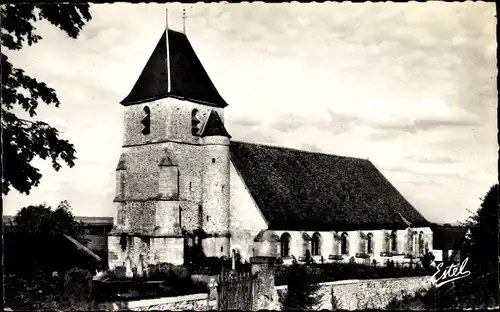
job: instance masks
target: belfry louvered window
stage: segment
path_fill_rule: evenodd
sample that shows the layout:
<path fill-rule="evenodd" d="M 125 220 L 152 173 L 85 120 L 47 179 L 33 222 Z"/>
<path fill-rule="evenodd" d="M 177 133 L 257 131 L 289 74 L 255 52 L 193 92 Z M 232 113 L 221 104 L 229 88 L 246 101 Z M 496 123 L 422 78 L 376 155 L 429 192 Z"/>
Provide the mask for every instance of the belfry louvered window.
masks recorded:
<path fill-rule="evenodd" d="M 142 127 L 141 132 L 145 135 L 150 134 L 150 110 L 148 106 L 145 106 L 143 110 L 143 116 L 141 120 Z"/>
<path fill-rule="evenodd" d="M 192 111 L 191 122 L 191 129 L 192 135 L 199 135 L 200 127 L 200 121 L 198 117 L 198 111 L 199 110 L 195 109 Z"/>

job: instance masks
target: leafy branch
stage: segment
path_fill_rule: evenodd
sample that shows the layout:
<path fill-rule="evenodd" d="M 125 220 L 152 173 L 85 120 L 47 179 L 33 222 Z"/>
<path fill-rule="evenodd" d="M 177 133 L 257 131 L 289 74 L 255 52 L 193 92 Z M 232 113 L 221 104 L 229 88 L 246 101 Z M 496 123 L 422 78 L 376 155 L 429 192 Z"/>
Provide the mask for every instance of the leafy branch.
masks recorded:
<path fill-rule="evenodd" d="M 73 167 L 76 158 L 74 146 L 69 141 L 59 138 L 59 131 L 55 128 L 42 121 L 33 121 L 20 118 L 11 111 L 16 107 L 20 107 L 32 117 L 36 116 L 36 110 L 40 103 L 57 107 L 61 104 L 54 89 L 26 74 L 24 70 L 14 67 L 6 55 L 2 51 L 1 56 L 1 88 L 2 110 L 2 141 L 3 157 L 2 164 L 6 164 L 3 168 L 2 182 L 3 186 L 2 192 L 6 195 L 12 187 L 21 193 L 29 194 L 32 187 L 39 185 L 42 175 L 31 163 L 36 155 L 42 159 L 51 158 L 52 166 L 57 172 L 62 166 L 61 161 L 65 162 L 69 167 Z M 10 50 L 19 50 L 26 45 L 31 46 L 43 38 L 36 31 L 35 23 L 41 20 L 46 20 L 63 31 L 71 38 L 77 38 L 83 27 L 91 18 L 88 4 L 8 4 L 0 6 L 1 29 L 0 38 L 2 46 Z"/>

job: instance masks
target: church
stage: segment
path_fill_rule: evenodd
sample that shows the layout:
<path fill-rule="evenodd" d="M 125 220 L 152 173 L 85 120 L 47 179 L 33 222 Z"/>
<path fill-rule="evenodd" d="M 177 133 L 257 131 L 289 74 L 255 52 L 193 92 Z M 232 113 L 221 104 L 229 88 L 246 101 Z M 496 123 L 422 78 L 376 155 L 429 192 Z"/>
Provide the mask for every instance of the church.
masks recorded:
<path fill-rule="evenodd" d="M 224 110 L 228 105 L 215 87 L 184 32 L 175 31 L 168 28 L 164 31 L 133 88 L 121 103 L 124 109 L 124 132 L 121 155 L 116 168 L 116 218 L 108 238 L 109 266 L 112 270 L 122 266 L 131 274 L 143 275 L 148 265 L 162 263 L 183 264 L 190 249 L 198 245 L 207 257 L 232 257 L 236 252 L 245 262 L 252 256 L 269 255 L 282 259 L 285 264 L 295 259 L 302 262 L 308 254 L 317 262 L 339 262 L 376 263 L 417 261 L 423 253 L 432 250 L 432 233 L 429 222 L 412 206 L 369 160 L 311 152 L 281 147 L 234 141 L 225 126 Z"/>

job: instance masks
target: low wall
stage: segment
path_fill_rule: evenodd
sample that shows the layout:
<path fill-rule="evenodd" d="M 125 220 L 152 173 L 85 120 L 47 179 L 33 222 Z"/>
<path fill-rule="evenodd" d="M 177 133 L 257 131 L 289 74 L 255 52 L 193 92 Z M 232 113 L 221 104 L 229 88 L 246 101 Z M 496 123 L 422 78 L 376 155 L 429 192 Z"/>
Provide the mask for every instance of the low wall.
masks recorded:
<path fill-rule="evenodd" d="M 163 310 L 178 311 L 191 310 L 200 311 L 215 310 L 217 305 L 216 300 L 210 299 L 208 294 L 195 294 L 191 295 L 174 297 L 167 297 L 144 300 L 131 301 L 127 302 L 120 302 L 101 304 L 96 307 L 96 310 L 117 311 L 125 310 L 132 311 L 142 311 Z"/>
<path fill-rule="evenodd" d="M 353 310 L 360 309 L 385 309 L 389 302 L 396 297 L 400 297 L 402 292 L 406 294 L 412 294 L 421 289 L 429 289 L 435 282 L 431 276 L 420 276 L 418 277 L 410 277 L 387 279 L 361 280 L 350 280 L 321 283 L 317 295 L 321 299 L 320 304 L 312 308 L 315 310 L 328 309 L 328 310 L 335 309 Z M 287 286 L 275 286 L 274 309 L 280 310 L 279 301 L 279 296 L 285 294 Z M 337 302 L 337 307 L 332 307 L 332 293 Z"/>

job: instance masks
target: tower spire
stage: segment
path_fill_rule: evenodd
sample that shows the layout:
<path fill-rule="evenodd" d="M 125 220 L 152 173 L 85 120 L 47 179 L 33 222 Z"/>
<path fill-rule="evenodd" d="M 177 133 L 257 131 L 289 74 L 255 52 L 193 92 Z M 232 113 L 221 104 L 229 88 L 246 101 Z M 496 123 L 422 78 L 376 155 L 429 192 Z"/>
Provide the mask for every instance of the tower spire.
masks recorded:
<path fill-rule="evenodd" d="M 186 11 L 184 6 L 182 15 L 183 25 L 183 33 L 186 34 L 186 22 L 185 24 L 186 18 Z"/>

